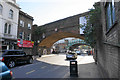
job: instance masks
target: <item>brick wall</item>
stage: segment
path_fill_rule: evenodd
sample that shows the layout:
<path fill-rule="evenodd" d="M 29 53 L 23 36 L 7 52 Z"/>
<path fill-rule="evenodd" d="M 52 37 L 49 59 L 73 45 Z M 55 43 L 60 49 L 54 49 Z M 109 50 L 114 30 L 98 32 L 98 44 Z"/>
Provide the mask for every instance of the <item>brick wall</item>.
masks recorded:
<path fill-rule="evenodd" d="M 70 32 L 79 34 L 80 33 L 79 30 L 79 17 L 84 16 L 88 14 L 88 12 L 84 13 L 72 16 L 62 19 L 55 21 L 41 26 L 43 27 L 47 30 L 46 31 L 45 35 L 47 36 L 51 36 L 49 35 L 56 33 L 55 30 L 57 27 L 58 31 L 65 32 Z"/>
<path fill-rule="evenodd" d="M 120 73 L 120 58 L 119 60 L 120 56 L 120 49 L 118 45 L 118 44 L 120 40 L 120 31 L 119 33 L 120 29 L 119 31 L 120 27 L 120 23 L 119 22 L 120 16 L 117 16 L 117 15 L 119 12 L 118 5 L 120 5 L 120 3 L 115 3 L 116 14 L 117 18 L 116 16 L 117 23 L 114 25 L 112 27 L 109 31 L 106 30 L 106 26 L 105 11 L 105 5 L 104 7 L 103 3 L 101 3 L 102 17 L 101 15 L 102 29 L 102 33 L 101 38 L 102 38 L 101 40 L 103 41 L 99 41 L 97 42 L 98 56 L 98 65 L 101 71 L 103 77 L 116 78 L 120 77 L 119 75 Z"/>
<path fill-rule="evenodd" d="M 118 56 L 118 60 L 119 64 L 118 64 L 119 76 L 119 80 L 120 80 L 120 47 L 118 49 L 118 54 L 119 52 Z M 120 37 L 120 36 L 118 36 L 118 42 L 120 46 Z M 118 35 L 120 35 L 120 29 L 119 27 Z"/>

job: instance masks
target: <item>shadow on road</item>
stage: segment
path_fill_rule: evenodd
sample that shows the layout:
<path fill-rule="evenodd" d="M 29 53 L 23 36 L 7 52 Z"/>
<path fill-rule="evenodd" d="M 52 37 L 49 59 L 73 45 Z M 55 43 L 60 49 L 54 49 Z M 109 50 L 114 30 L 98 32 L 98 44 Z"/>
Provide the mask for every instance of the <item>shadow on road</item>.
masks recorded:
<path fill-rule="evenodd" d="M 62 65 L 52 64 L 45 62 L 37 60 L 34 60 L 33 64 L 23 64 L 19 65 L 14 68 L 10 69 L 13 71 L 13 76 L 16 78 L 71 78 L 70 75 L 70 66 L 69 68 L 70 64 L 69 66 Z M 97 65 L 93 62 L 89 63 L 84 63 L 76 65 L 78 66 L 78 77 L 74 77 L 77 78 L 101 78 Z M 34 72 L 28 75 L 26 75 L 26 73 L 32 71 L 30 70 L 34 70 Z M 65 58 L 65 61 L 69 61 L 71 60 L 66 60 Z"/>

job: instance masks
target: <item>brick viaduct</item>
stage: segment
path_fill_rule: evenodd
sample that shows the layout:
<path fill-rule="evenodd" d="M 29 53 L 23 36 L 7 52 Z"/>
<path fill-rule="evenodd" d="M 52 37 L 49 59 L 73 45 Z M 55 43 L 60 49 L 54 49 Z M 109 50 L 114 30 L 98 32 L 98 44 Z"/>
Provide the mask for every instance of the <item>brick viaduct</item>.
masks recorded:
<path fill-rule="evenodd" d="M 79 25 L 80 27 L 79 20 L 80 17 L 88 15 L 88 12 L 86 12 L 84 13 L 68 17 L 54 22 L 52 22 L 41 26 L 44 27 L 46 29 L 45 36 L 46 36 L 45 39 L 43 39 L 41 43 L 39 45 L 40 47 L 44 47 L 42 46 L 49 48 L 57 41 L 64 38 L 71 37 L 77 38 L 84 39 L 84 36 L 79 34 L 81 33 L 80 32 Z"/>

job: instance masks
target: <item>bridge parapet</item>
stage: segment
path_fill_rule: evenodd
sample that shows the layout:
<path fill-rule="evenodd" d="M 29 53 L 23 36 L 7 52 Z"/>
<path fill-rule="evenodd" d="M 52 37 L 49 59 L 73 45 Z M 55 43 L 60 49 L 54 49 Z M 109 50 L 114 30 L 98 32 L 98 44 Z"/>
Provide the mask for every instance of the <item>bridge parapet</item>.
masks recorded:
<path fill-rule="evenodd" d="M 58 32 L 69 32 L 75 34 L 73 33 L 78 34 L 80 34 L 80 20 L 79 22 L 80 17 L 88 15 L 89 12 L 84 12 L 86 13 L 82 13 L 77 15 L 72 16 L 62 19 L 55 21 L 41 26 L 44 27 L 46 29 L 45 36 L 47 37 L 55 33 L 56 34 Z"/>
<path fill-rule="evenodd" d="M 84 40 L 80 39 L 77 39 L 69 41 L 68 42 L 67 48 L 68 48 L 76 44 L 86 45 L 86 42 Z"/>

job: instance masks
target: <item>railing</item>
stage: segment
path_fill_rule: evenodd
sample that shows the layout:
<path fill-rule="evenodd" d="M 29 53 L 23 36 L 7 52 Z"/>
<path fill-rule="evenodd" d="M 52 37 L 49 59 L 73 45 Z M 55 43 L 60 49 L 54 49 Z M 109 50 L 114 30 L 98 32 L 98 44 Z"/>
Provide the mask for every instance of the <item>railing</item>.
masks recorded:
<path fill-rule="evenodd" d="M 85 40 L 78 39 L 77 40 L 73 40 L 68 42 L 67 47 L 68 48 L 73 45 L 76 44 L 85 44 L 87 43 L 83 41 Z"/>

